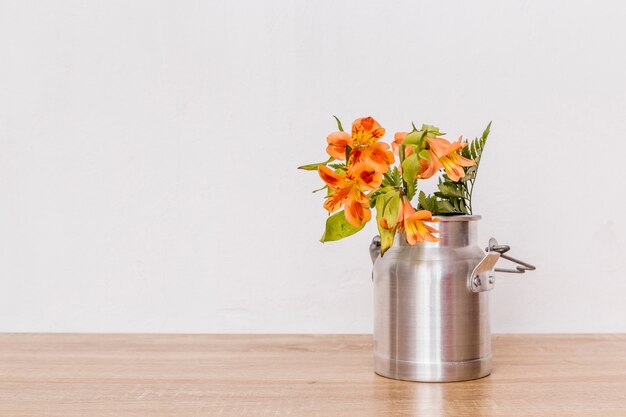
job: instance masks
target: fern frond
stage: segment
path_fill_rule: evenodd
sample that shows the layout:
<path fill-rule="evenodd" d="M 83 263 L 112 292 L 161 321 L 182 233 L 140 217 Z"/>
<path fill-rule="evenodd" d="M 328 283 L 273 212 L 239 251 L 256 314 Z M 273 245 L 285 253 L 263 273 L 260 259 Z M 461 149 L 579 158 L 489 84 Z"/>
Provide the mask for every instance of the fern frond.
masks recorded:
<path fill-rule="evenodd" d="M 462 155 L 475 161 L 474 165 L 470 167 L 466 167 L 465 170 L 466 175 L 463 182 L 465 189 L 467 192 L 467 197 L 468 207 L 460 207 L 460 209 L 469 213 L 472 214 L 472 196 L 474 185 L 483 151 L 490 132 L 491 122 L 489 123 L 483 132 L 480 138 L 476 138 L 467 145 L 463 150 L 467 149 L 467 152 Z"/>
<path fill-rule="evenodd" d="M 490 121 L 480 138 L 478 138 L 474 141 L 475 147 L 475 159 L 477 163 L 479 162 L 487 140 L 488 136 L 490 132 L 491 125 Z"/>
<path fill-rule="evenodd" d="M 346 165 L 343 163 L 335 163 L 333 164 L 329 164 L 328 166 L 336 170 L 341 169 L 347 169 Z"/>

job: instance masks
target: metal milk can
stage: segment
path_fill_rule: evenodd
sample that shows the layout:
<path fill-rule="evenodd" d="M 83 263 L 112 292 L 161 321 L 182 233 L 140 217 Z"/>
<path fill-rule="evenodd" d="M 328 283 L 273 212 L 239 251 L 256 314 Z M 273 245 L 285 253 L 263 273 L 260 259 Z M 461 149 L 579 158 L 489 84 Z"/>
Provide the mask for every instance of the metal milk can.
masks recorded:
<path fill-rule="evenodd" d="M 492 369 L 491 338 L 489 316 L 489 292 L 495 285 L 495 271 L 522 273 L 535 267 L 504 254 L 510 248 L 491 239 L 486 252 L 479 247 L 477 241 L 477 224 L 481 217 L 476 215 L 440 217 L 440 222 L 431 224 L 440 231 L 441 241 L 434 243 L 428 242 L 409 245 L 402 234 L 398 233 L 392 246 L 381 258 L 379 254 L 380 240 L 375 237 L 370 248 L 373 264 L 374 308 L 374 367 L 377 374 L 394 379 L 436 382 L 459 381 L 479 378 L 489 375 Z M 494 267 L 501 256 L 520 265 L 515 269 L 498 269 Z"/>

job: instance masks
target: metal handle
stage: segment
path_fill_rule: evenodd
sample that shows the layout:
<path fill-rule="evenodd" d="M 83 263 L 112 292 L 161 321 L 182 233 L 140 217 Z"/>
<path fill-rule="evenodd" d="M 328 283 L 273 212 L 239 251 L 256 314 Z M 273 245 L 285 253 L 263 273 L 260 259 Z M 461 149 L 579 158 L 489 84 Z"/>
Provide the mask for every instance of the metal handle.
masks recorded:
<path fill-rule="evenodd" d="M 504 254 L 510 250 L 510 246 L 506 245 L 499 245 L 495 238 L 491 238 L 489 241 L 489 245 L 486 249 L 487 252 L 495 252 L 500 254 L 500 258 L 508 260 L 519 265 L 515 269 L 505 268 L 495 268 L 495 272 L 516 273 L 521 274 L 527 271 L 531 271 L 536 269 L 536 267 L 532 265 L 517 259 Z"/>
<path fill-rule="evenodd" d="M 485 256 L 473 270 L 468 278 L 468 287 L 471 292 L 475 293 L 492 290 L 495 285 L 495 272 L 516 273 L 520 274 L 532 270 L 536 270 L 535 266 L 504 254 L 510 250 L 510 246 L 506 245 L 499 245 L 495 238 L 489 239 L 489 245 L 486 249 L 487 252 Z M 503 268 L 494 268 L 500 258 L 502 258 L 518 264 L 517 269 Z"/>
<path fill-rule="evenodd" d="M 375 235 L 369 247 L 370 256 L 371 256 L 372 263 L 374 263 L 380 253 L 381 244 L 381 240 L 379 235 Z"/>

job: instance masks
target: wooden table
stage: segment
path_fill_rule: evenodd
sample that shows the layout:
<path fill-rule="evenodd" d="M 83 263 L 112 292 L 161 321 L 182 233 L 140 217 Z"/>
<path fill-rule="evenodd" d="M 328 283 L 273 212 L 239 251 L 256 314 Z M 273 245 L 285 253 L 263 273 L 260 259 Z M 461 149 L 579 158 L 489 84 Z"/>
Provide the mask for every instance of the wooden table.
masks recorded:
<path fill-rule="evenodd" d="M 372 373 L 372 344 L 370 335 L 86 335 L 64 334 L 0 334 L 0 417 L 73 416 L 319 416 L 508 416 L 626 416 L 626 335 L 498 335 L 493 338 L 494 368 L 493 375 L 480 380 L 456 383 L 415 383 L 390 380 Z"/>

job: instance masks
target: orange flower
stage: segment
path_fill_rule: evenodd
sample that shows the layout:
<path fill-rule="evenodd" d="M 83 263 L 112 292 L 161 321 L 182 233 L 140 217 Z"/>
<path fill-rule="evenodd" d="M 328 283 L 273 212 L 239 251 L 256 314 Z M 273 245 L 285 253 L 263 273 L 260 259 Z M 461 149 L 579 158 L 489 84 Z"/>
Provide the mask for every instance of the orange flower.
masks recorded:
<path fill-rule="evenodd" d="M 352 125 L 352 137 L 353 141 L 356 146 L 369 146 L 383 137 L 385 133 L 385 129 L 375 120 L 371 117 L 366 117 L 364 118 L 360 118 L 355 120 Z"/>
<path fill-rule="evenodd" d="M 338 160 L 345 160 L 346 154 L 346 146 L 352 146 L 352 138 L 349 134 L 345 132 L 338 131 L 332 133 L 327 136 L 327 141 L 328 145 L 326 149 L 327 153 L 331 156 Z"/>
<path fill-rule="evenodd" d="M 391 144 L 393 152 L 395 155 L 399 155 L 400 146 L 403 142 L 409 132 L 397 132 L 394 136 L 394 140 Z M 413 151 L 412 147 L 407 147 L 405 150 L 405 157 L 406 157 L 410 156 L 413 152 Z"/>
<path fill-rule="evenodd" d="M 418 175 L 418 179 L 426 179 L 430 178 L 437 173 L 442 166 L 439 160 L 432 150 L 430 148 L 429 153 L 430 158 L 427 160 L 422 160 L 422 161 Z"/>
<path fill-rule="evenodd" d="M 347 221 L 352 225 L 357 227 L 371 219 L 371 213 L 369 207 L 369 197 L 363 192 L 374 190 L 381 186 L 382 178 L 382 174 L 376 170 L 372 163 L 364 162 L 353 166 L 346 171 L 337 172 L 323 165 L 318 166 L 318 172 L 323 181 L 327 184 L 331 191 L 324 204 L 324 208 L 330 213 L 336 211 L 345 204 L 345 216 Z"/>
<path fill-rule="evenodd" d="M 385 129 L 375 120 L 371 117 L 366 117 L 355 120 L 352 125 L 352 133 L 353 147 L 350 157 L 354 159 L 347 164 L 357 164 L 364 161 L 370 161 L 379 172 L 384 173 L 389 170 L 389 165 L 394 162 L 394 158 L 393 154 L 389 149 L 389 144 L 377 141 L 385 135 Z"/>
<path fill-rule="evenodd" d="M 427 163 L 423 164 L 422 169 L 419 175 L 421 179 L 426 179 L 432 177 L 439 169 L 443 168 L 451 180 L 456 182 L 463 178 L 465 174 L 463 167 L 473 166 L 476 162 L 463 157 L 457 152 L 465 147 L 467 144 L 461 142 L 462 137 L 459 137 L 458 141 L 452 143 L 443 138 L 436 137 L 432 138 L 428 137 L 427 140 L 430 147 L 429 151 L 430 157 Z"/>
<path fill-rule="evenodd" d="M 432 233 L 439 233 L 439 231 L 430 226 L 427 225 L 423 222 L 439 222 L 439 220 L 432 217 L 432 213 L 427 210 L 423 210 L 415 211 L 415 210 L 406 196 L 404 196 L 402 202 L 402 208 L 399 213 L 402 213 L 402 220 L 398 224 L 399 230 L 404 229 L 407 242 L 412 245 L 414 245 L 419 242 L 436 242 L 442 239 L 435 236 Z"/>
<path fill-rule="evenodd" d="M 375 169 L 383 174 L 388 171 L 390 166 L 394 161 L 394 156 L 389 150 L 389 144 L 382 142 L 376 142 L 369 146 L 357 147 L 352 150 L 350 154 L 350 158 L 347 165 L 358 164 L 364 162 L 369 162 L 374 165 Z"/>
<path fill-rule="evenodd" d="M 372 163 L 378 171 L 382 173 L 386 172 L 394 161 L 393 155 L 389 150 L 389 144 L 377 141 L 384 136 L 385 130 L 372 117 L 358 118 L 353 122 L 351 135 L 345 132 L 334 132 L 327 136 L 328 145 L 326 150 L 329 155 L 339 160 L 346 160 L 346 147 L 352 148 L 347 165 L 351 166 L 363 162 L 368 161 Z"/>

